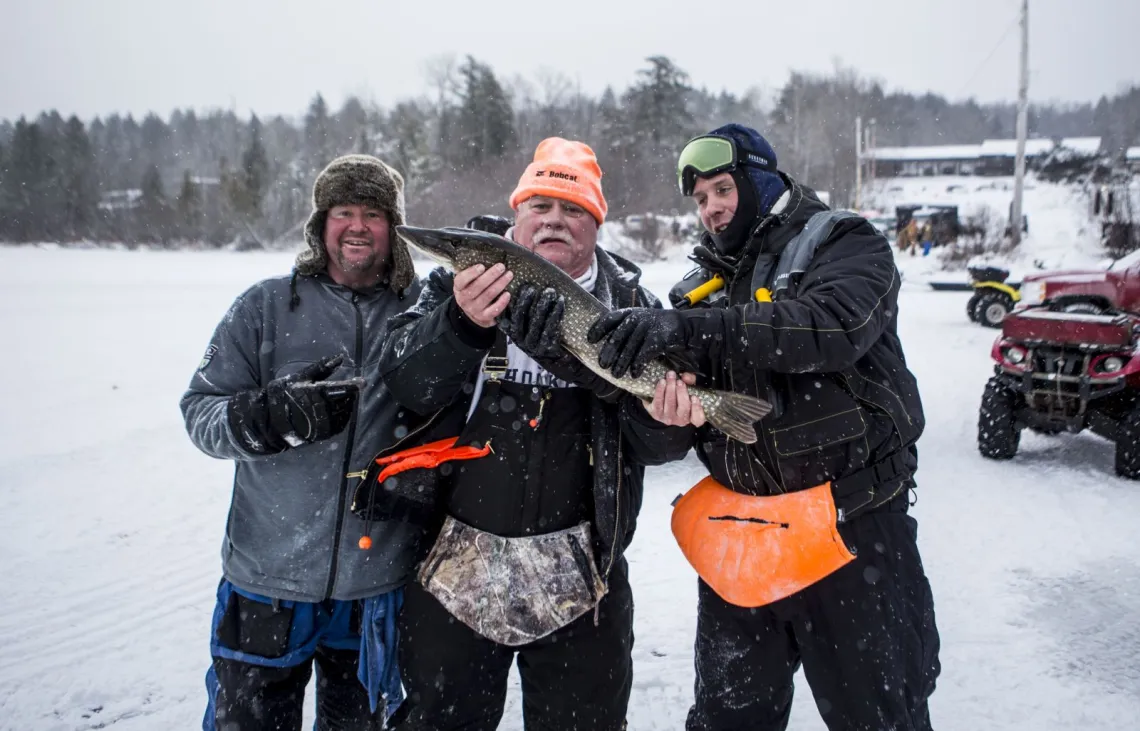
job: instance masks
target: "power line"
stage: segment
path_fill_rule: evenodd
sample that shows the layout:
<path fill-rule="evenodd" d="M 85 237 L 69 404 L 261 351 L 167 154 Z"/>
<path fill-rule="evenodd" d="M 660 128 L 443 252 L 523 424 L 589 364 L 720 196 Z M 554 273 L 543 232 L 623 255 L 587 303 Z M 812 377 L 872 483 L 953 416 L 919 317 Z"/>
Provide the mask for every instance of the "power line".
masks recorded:
<path fill-rule="evenodd" d="M 1020 10 L 1013 19 L 991 51 L 976 69 L 968 80 L 957 93 L 956 96 L 960 96 L 974 81 L 1008 38 L 1011 33 L 1018 27 L 1020 20 Z"/>

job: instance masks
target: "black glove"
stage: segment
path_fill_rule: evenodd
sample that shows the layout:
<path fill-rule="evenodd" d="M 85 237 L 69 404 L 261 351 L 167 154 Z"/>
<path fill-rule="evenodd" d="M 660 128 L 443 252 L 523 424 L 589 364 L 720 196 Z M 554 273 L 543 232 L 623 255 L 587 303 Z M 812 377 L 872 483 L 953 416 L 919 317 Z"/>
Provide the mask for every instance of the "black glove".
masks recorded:
<path fill-rule="evenodd" d="M 606 401 L 614 401 L 621 394 L 620 390 L 590 370 L 564 348 L 560 342 L 561 328 L 565 305 L 564 299 L 549 287 L 540 294 L 532 285 L 524 285 L 519 289 L 517 299 L 513 300 L 506 317 L 500 318 L 499 326 L 513 343 L 533 358 L 546 371 L 560 380 L 590 389 L 600 398 Z"/>
<path fill-rule="evenodd" d="M 587 335 L 588 342 L 593 343 L 606 339 L 597 359 L 603 368 L 609 368 L 615 377 L 621 378 L 628 370 L 632 378 L 639 378 L 646 365 L 655 359 L 663 356 L 679 364 L 686 362 L 686 330 L 684 316 L 679 311 L 650 308 L 627 308 L 612 311 L 598 319 L 591 327 Z"/>
<path fill-rule="evenodd" d="M 511 303 L 505 317 L 498 318 L 498 326 L 516 346 L 537 360 L 562 356 L 565 352 L 560 342 L 562 321 L 565 307 L 564 299 L 552 288 L 545 289 L 540 295 L 532 285 L 522 285 Z"/>
<path fill-rule="evenodd" d="M 265 387 L 236 394 L 229 401 L 228 418 L 233 433 L 251 453 L 274 454 L 289 448 L 330 438 L 344 430 L 355 412 L 361 380 L 325 381 L 343 361 L 344 355 L 323 359 L 294 374 L 270 381 Z"/>

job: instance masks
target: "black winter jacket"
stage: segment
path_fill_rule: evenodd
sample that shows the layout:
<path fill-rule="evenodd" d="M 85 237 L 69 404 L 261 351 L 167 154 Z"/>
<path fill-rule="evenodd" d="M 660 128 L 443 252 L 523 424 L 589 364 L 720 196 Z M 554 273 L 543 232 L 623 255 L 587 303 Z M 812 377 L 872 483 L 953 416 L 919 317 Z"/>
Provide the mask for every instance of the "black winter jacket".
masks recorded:
<path fill-rule="evenodd" d="M 725 296 L 689 318 L 689 349 L 703 356 L 701 367 L 713 387 L 756 395 L 773 401 L 776 409 L 757 424 L 760 439 L 752 445 L 727 440 L 719 430 L 705 426 L 698 431 L 698 455 L 715 479 L 741 493 L 768 495 L 807 489 L 882 464 L 883 483 L 874 485 L 874 497 L 859 506 L 868 509 L 882 505 L 912 486 L 917 463 L 916 442 L 923 430 L 924 418 L 915 377 L 908 371 L 897 331 L 897 299 L 901 281 L 888 242 L 864 218 L 842 220 L 820 247 L 789 297 L 771 302 L 755 302 L 753 274 L 758 258 L 777 257 L 813 214 L 827 209 L 810 190 L 788 179 L 790 195 L 783 210 L 762 220 L 739 257 L 736 273 L 730 277 Z"/>
<path fill-rule="evenodd" d="M 494 330 L 473 332 L 469 320 L 465 329 L 456 319 L 457 308 L 452 297 L 453 275 L 442 268 L 431 272 L 417 304 L 394 318 L 381 358 L 380 373 L 393 397 L 410 410 L 426 415 L 445 409 L 466 412 L 478 372 L 494 341 Z M 691 429 L 665 426 L 653 420 L 634 396 L 611 390 L 607 397 L 592 399 L 590 422 L 591 446 L 595 458 L 594 481 L 594 525 L 599 569 L 605 577 L 631 541 L 642 502 L 644 468 L 683 458 L 692 444 Z M 597 252 L 599 269 L 593 294 L 610 307 L 648 306 L 661 308 L 660 302 L 638 283 L 640 272 L 636 266 L 599 248 Z M 583 367 L 574 381 L 582 383 L 596 377 Z"/>

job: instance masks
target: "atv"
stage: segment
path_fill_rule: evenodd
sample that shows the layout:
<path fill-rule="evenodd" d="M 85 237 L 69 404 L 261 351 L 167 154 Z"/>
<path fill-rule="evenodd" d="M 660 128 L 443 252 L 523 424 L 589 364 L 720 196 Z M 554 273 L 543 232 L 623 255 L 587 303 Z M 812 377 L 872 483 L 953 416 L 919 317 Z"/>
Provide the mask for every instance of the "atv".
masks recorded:
<path fill-rule="evenodd" d="M 1016 286 L 1005 283 L 1011 273 L 1007 269 L 991 266 L 968 268 L 975 292 L 968 302 L 966 309 L 970 320 L 992 328 L 999 328 L 1003 320 L 1016 306 L 1021 298 L 1019 291 Z"/>
<path fill-rule="evenodd" d="M 993 345 L 991 355 L 996 364 L 995 373 L 985 386 L 979 413 L 977 444 L 982 456 L 1003 461 L 1016 456 L 1022 431 L 1027 428 L 1044 434 L 1076 433 L 1086 429 L 1115 442 L 1115 473 L 1130 480 L 1140 478 L 1140 316 L 1114 308 L 1100 308 L 1099 313 L 1073 311 L 1073 302 L 1060 301 L 1021 308 L 1005 317 L 1001 324 L 1002 334 Z"/>

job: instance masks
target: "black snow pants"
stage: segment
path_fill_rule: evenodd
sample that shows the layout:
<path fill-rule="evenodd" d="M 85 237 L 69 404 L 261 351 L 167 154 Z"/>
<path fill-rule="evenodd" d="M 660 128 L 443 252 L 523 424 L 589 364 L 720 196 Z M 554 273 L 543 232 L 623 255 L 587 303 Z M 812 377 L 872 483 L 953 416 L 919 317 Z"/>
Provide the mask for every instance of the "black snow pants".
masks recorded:
<path fill-rule="evenodd" d="M 304 663 L 291 667 L 272 667 L 256 665 L 217 657 L 213 658 L 213 667 L 218 683 L 216 731 L 289 731 L 302 728 L 302 712 L 306 687 L 312 674 L 312 666 L 316 664 L 318 685 L 316 696 L 317 731 L 362 731 L 383 729 L 383 708 L 373 714 L 370 710 L 368 696 L 357 678 L 359 651 L 331 649 L 319 646 L 316 650 L 313 663 Z"/>
<path fill-rule="evenodd" d="M 504 646 L 488 640 L 452 616 L 429 592 L 415 582 L 407 585 L 400 623 L 400 652 L 401 670 L 407 698 L 390 721 L 398 731 L 495 731 L 503 717 L 510 668 L 516 656 L 521 680 L 524 726 L 529 731 L 622 731 L 632 686 L 633 600 L 624 557 L 610 573 L 609 592 L 601 601 L 597 627 L 592 611 L 552 634 L 533 643 L 517 647 Z"/>
<path fill-rule="evenodd" d="M 212 663 L 206 675 L 208 703 L 202 724 L 203 731 L 301 731 L 306 687 L 316 665 L 316 731 L 364 731 L 384 729 L 385 710 L 382 705 L 372 713 L 366 688 L 357 678 L 360 655 L 361 601 L 334 600 L 318 603 L 282 601 L 275 603 L 270 598 L 238 591 L 226 580 L 220 581 L 211 632 Z"/>
<path fill-rule="evenodd" d="M 916 521 L 904 513 L 879 512 L 863 515 L 838 529 L 857 559 L 825 579 L 785 599 L 755 610 L 729 605 L 701 581 L 695 649 L 695 702 L 688 715 L 686 731 L 783 731 L 788 726 L 793 694 L 793 675 L 801 664 L 822 718 L 831 731 L 930 731 L 928 702 L 940 670 L 932 594 L 916 547 Z"/>

